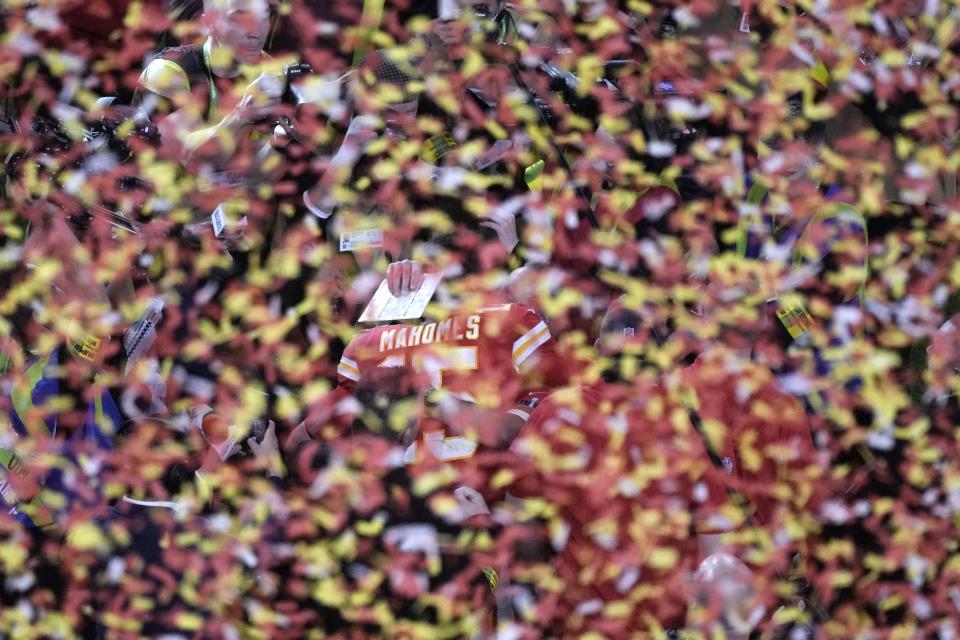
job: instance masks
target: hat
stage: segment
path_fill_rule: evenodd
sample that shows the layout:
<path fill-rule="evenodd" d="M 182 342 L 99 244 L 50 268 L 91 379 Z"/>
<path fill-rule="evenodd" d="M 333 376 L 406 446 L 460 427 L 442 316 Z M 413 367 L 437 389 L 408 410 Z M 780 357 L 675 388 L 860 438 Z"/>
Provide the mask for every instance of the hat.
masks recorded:
<path fill-rule="evenodd" d="M 614 333 L 620 335 L 625 339 L 632 339 L 636 337 L 639 330 L 643 328 L 643 319 L 639 311 L 627 307 L 626 303 L 627 295 L 621 295 L 611 303 L 603 319 L 601 334 L 609 334 Z"/>
<path fill-rule="evenodd" d="M 404 59 L 400 56 L 385 49 L 380 49 L 371 52 L 362 59 L 358 68 L 360 78 L 369 86 L 374 86 L 385 83 L 405 87 L 408 83 L 420 81 L 420 75 L 411 62 Z"/>

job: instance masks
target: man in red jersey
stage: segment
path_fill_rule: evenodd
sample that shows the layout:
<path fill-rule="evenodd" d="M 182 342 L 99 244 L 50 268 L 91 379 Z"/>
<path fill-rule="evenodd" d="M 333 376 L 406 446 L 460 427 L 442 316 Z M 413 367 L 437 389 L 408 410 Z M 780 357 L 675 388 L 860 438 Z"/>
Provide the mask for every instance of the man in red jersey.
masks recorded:
<path fill-rule="evenodd" d="M 699 560 L 697 534 L 725 495 L 723 488 L 712 482 L 710 463 L 685 411 L 658 386 L 656 372 L 647 368 L 624 375 L 623 359 L 654 338 L 637 314 L 616 305 L 606 314 L 596 350 L 609 363 L 603 380 L 588 385 L 557 390 L 539 405 L 511 448 L 515 481 L 508 487 L 512 494 L 550 505 L 547 528 L 553 553 L 551 568 L 559 581 L 545 581 L 537 590 L 540 596 L 533 616 L 543 630 L 566 638 L 593 632 L 617 639 L 639 633 L 653 638 L 684 625 L 688 595 L 688 580 Z M 514 573 L 524 575 L 520 567 Z"/>
<path fill-rule="evenodd" d="M 777 387 L 767 368 L 749 361 L 749 349 L 737 359 L 736 342 L 712 348 L 687 370 L 661 380 L 644 369 L 643 352 L 669 339 L 654 317 L 626 309 L 618 300 L 605 317 L 596 350 L 610 361 L 601 383 L 557 391 L 541 403 L 510 450 L 521 459 L 511 466 L 518 476 L 509 489 L 513 494 L 544 500 L 557 509 L 550 522 L 555 556 L 551 566 L 562 581 L 562 589 L 540 589 L 539 620 L 568 635 L 592 631 L 616 638 L 640 631 L 653 634 L 684 626 L 688 601 L 695 595 L 702 609 L 691 621 L 696 629 L 708 633 L 721 629 L 731 637 L 745 636 L 778 603 L 754 600 L 755 587 L 789 573 L 790 552 L 770 558 L 770 567 L 752 570 L 730 554 L 736 548 L 724 548 L 722 533 L 754 526 L 767 526 L 772 537 L 788 518 L 802 519 L 813 503 L 809 488 L 816 485 L 816 458 L 802 405 Z M 731 575 L 748 577 L 734 590 Z M 706 571 L 718 563 L 737 571 Z M 740 327 L 726 342 L 742 336 L 745 328 Z M 699 565 L 694 583 L 689 574 Z"/>
<path fill-rule="evenodd" d="M 792 501 L 807 500 L 811 496 L 784 490 L 788 483 L 800 481 L 816 457 L 809 420 L 802 404 L 797 398 L 780 389 L 768 367 L 737 358 L 736 351 L 724 346 L 717 346 L 700 355 L 692 365 L 678 373 L 679 382 L 696 393 L 698 413 L 705 426 L 708 441 L 721 463 L 728 486 L 743 494 L 748 504 L 751 518 L 759 526 L 766 526 L 772 523 L 778 509 L 790 506 L 790 500 L 783 500 L 781 496 L 792 496 Z M 801 504 L 794 504 L 801 512 L 807 508 Z"/>
<path fill-rule="evenodd" d="M 698 572 L 696 601 L 705 606 L 691 613 L 691 627 L 707 635 L 722 632 L 728 637 L 746 637 L 779 606 L 805 597 L 801 581 L 795 583 L 801 587 L 795 595 L 787 595 L 776 584 L 796 577 L 796 558 L 805 556 L 805 538 L 820 529 L 816 519 L 822 499 L 824 461 L 815 446 L 810 419 L 799 399 L 782 389 L 766 361 L 776 359 L 776 346 L 765 342 L 769 317 L 757 309 L 741 313 L 717 314 L 718 338 L 688 367 L 673 372 L 664 379 L 665 389 L 682 404 L 695 424 L 714 469 L 715 483 L 723 487 L 729 496 L 711 493 L 722 501 L 714 506 L 714 514 L 724 516 L 701 537 L 701 554 L 707 556 Z M 748 584 L 759 597 L 747 608 L 736 585 L 740 581 L 729 577 L 741 574 L 752 576 Z M 741 562 L 738 570 L 708 571 L 712 562 L 731 567 L 734 563 L 728 552 L 747 560 L 749 567 Z M 733 538 L 722 534 L 737 529 L 739 544 L 758 545 L 751 551 L 728 545 Z"/>
<path fill-rule="evenodd" d="M 475 309 L 463 308 L 442 321 L 381 326 L 361 332 L 347 345 L 338 367 L 338 387 L 329 404 L 335 408 L 366 397 L 361 404 L 375 405 L 377 401 L 366 396 L 389 392 L 393 384 L 383 376 L 392 369 L 419 374 L 439 395 L 429 408 L 420 399 L 380 421 L 398 423 L 403 431 L 404 462 L 427 472 L 440 464 L 452 463 L 458 471 L 454 494 L 459 506 L 449 515 L 470 529 L 483 530 L 496 526 L 490 519 L 486 499 L 502 498 L 502 491 L 493 488 L 488 479 L 501 468 L 498 457 L 520 430 L 545 389 L 564 384 L 574 363 L 561 361 L 555 350 L 556 344 L 543 320 L 531 308 L 518 304 L 505 304 Z M 510 566 L 488 555 L 473 559 L 485 567 L 495 600 L 499 598 L 498 579 L 506 576 Z M 315 432 L 305 423 L 298 427 L 287 443 L 287 451 L 294 451 Z M 495 615 L 492 601 L 479 605 L 484 608 L 485 632 L 492 632 L 493 619 L 512 615 L 507 607 Z M 422 383 L 409 395 L 422 397 Z M 323 428 L 325 420 L 309 425 Z"/>
<path fill-rule="evenodd" d="M 560 362 L 555 352 L 555 343 L 544 321 L 531 308 L 518 304 L 506 304 L 473 310 L 461 310 L 442 321 L 382 326 L 359 333 L 346 347 L 338 367 L 338 383 L 352 393 L 361 375 L 375 367 L 409 366 L 427 376 L 432 387 L 468 404 L 457 403 L 454 410 L 442 408 L 448 426 L 459 432 L 450 437 L 434 432 L 424 434 L 424 440 L 439 460 L 454 460 L 472 457 L 478 442 L 496 448 L 504 448 L 513 438 L 530 414 L 523 404 L 530 404 L 531 393 L 563 383 L 568 375 L 566 363 Z M 463 433 L 480 425 L 463 424 L 479 417 L 478 412 L 504 415 L 497 430 Z M 415 443 L 407 451 L 408 462 L 415 460 L 417 447 Z"/>
<path fill-rule="evenodd" d="M 555 351 L 556 343 L 543 320 L 530 308 L 518 303 L 472 309 L 462 308 L 444 320 L 410 324 L 385 325 L 361 332 L 347 345 L 338 367 L 338 388 L 325 404 L 333 419 L 308 420 L 293 432 L 286 446 L 290 450 L 307 438 L 315 437 L 331 420 L 336 423 L 338 413 L 349 413 L 350 400 L 361 377 L 379 367 L 409 367 L 423 374 L 437 393 L 435 414 L 445 426 L 446 432 L 424 428 L 418 439 L 427 443 L 434 457 L 444 462 L 471 458 L 481 444 L 493 450 L 505 450 L 529 416 L 530 409 L 547 389 L 561 385 L 568 379 L 573 364 L 561 360 Z M 414 440 L 407 449 L 407 462 L 418 459 L 418 445 Z M 341 420 L 338 429 L 345 428 Z"/>

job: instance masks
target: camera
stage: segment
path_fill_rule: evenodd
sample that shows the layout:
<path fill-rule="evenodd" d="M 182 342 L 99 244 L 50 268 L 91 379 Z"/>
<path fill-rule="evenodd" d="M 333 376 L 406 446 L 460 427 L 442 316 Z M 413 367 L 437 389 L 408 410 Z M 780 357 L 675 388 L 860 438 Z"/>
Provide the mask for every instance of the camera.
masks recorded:
<path fill-rule="evenodd" d="M 283 88 L 280 94 L 280 103 L 286 107 L 277 113 L 255 120 L 252 124 L 256 126 L 269 125 L 282 127 L 285 129 L 293 127 L 292 109 L 299 104 L 299 100 L 292 86 L 295 81 L 314 72 L 310 64 L 304 63 L 292 63 L 284 66 L 283 77 Z"/>
<path fill-rule="evenodd" d="M 159 128 L 132 107 L 118 104 L 115 97 L 99 98 L 94 107 L 93 113 L 96 117 L 89 120 L 84 129 L 83 141 L 92 149 L 106 149 L 113 153 L 119 163 L 127 163 L 133 156 L 133 150 L 130 144 L 131 140 L 137 139 L 152 145 L 159 144 Z M 121 136 L 118 131 L 131 125 L 128 133 Z"/>
<path fill-rule="evenodd" d="M 68 216 L 67 220 L 79 238 L 82 238 L 95 218 L 103 218 L 112 226 L 134 236 L 140 236 L 142 233 L 139 225 L 125 216 L 99 205 L 93 205 L 76 214 Z"/>
<path fill-rule="evenodd" d="M 296 125 L 297 114 L 295 109 L 306 102 L 294 87 L 297 80 L 313 73 L 313 68 L 308 63 L 295 63 L 284 66 L 284 87 L 280 97 L 281 105 L 274 117 L 269 117 L 255 124 L 271 124 L 274 135 L 271 143 L 275 149 L 282 152 L 287 152 L 291 151 L 290 143 L 297 140 Z"/>
<path fill-rule="evenodd" d="M 87 123 L 82 138 L 76 141 L 69 135 L 60 120 L 52 116 L 37 115 L 31 124 L 30 130 L 36 141 L 33 149 L 22 149 L 10 154 L 4 165 L 5 188 L 8 194 L 12 184 L 23 182 L 26 187 L 35 188 L 30 184 L 34 179 L 46 180 L 53 188 L 60 189 L 64 169 L 85 172 L 94 171 L 92 159 L 105 150 L 115 158 L 110 164 L 123 164 L 133 157 L 128 145 L 117 137 L 117 130 L 126 120 L 117 121 L 104 116 Z M 78 239 L 82 240 L 94 219 L 103 218 L 111 225 L 133 235 L 141 235 L 141 230 L 138 224 L 126 216 L 95 203 L 73 213 L 64 212 L 66 220 Z M 117 179 L 117 187 L 120 192 L 130 191 L 148 186 L 137 177 L 123 176 Z M 150 128 L 135 126 L 130 134 L 150 139 Z M 29 194 L 31 200 L 36 201 L 44 197 L 38 192 Z M 60 167 L 57 161 L 64 161 L 66 166 Z"/>
<path fill-rule="evenodd" d="M 305 76 L 313 73 L 313 69 L 311 65 L 302 62 L 286 65 L 284 69 L 285 87 L 282 97 L 283 102 L 289 104 L 296 104 L 298 100 L 293 91 L 291 86 L 293 82 Z"/>
<path fill-rule="evenodd" d="M 240 439 L 237 443 L 239 447 L 239 454 L 241 457 L 252 458 L 256 455 L 247 442 L 248 438 L 253 438 L 258 444 L 262 443 L 269 425 L 269 420 L 265 417 L 256 418 L 251 424 L 249 434 L 245 437 Z"/>

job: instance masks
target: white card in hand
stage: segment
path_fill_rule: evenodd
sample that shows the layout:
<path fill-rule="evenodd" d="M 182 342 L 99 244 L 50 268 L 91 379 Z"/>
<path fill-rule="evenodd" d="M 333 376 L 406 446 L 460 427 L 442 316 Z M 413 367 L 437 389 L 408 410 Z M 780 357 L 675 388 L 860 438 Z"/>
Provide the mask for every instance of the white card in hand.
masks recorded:
<path fill-rule="evenodd" d="M 441 274 L 424 274 L 424 281 L 417 290 L 400 297 L 393 296 L 389 291 L 387 281 L 383 280 L 358 321 L 363 322 L 376 322 L 414 319 L 422 316 L 435 291 L 441 280 Z"/>

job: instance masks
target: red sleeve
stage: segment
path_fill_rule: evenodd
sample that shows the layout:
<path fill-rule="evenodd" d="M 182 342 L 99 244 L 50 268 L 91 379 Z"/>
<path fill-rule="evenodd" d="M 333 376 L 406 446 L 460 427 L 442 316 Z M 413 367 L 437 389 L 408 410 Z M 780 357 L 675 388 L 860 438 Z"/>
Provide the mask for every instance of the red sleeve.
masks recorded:
<path fill-rule="evenodd" d="M 312 438 L 325 441 L 333 440 L 348 434 L 355 416 L 359 414 L 360 407 L 353 395 L 353 391 L 341 385 L 310 404 L 304 418 L 304 426 L 308 435 Z"/>
<path fill-rule="evenodd" d="M 771 419 L 754 421 L 737 434 L 737 483 L 751 504 L 757 525 L 769 525 L 778 506 L 806 509 L 810 506 L 795 504 L 807 493 L 802 489 L 810 483 L 805 473 L 817 460 L 808 417 L 798 399 L 778 389 L 771 382 L 754 397 L 753 404 L 762 403 L 771 415 Z M 778 499 L 778 494 L 791 496 L 786 500 Z"/>
<path fill-rule="evenodd" d="M 739 495 L 746 509 L 752 516 L 755 526 L 770 525 L 780 507 L 808 510 L 814 507 L 808 503 L 801 506 L 797 501 L 815 499 L 807 489 L 812 485 L 806 471 L 817 461 L 808 418 L 800 401 L 780 390 L 772 382 L 763 386 L 746 405 L 738 408 L 739 418 L 729 414 L 726 421 L 731 430 L 726 445 L 718 452 L 723 468 L 712 467 L 702 478 L 706 493 L 701 487 L 701 496 L 706 495 L 698 515 L 698 529 L 702 533 L 713 533 L 731 529 L 730 521 L 721 514 L 732 507 L 740 511 L 730 490 Z M 705 445 L 702 454 L 709 460 Z M 743 515 L 736 513 L 738 519 Z"/>
<path fill-rule="evenodd" d="M 528 391 L 523 394 L 512 408 L 507 412 L 520 418 L 526 423 L 539 405 L 544 401 L 551 391 L 542 389 L 534 391 Z"/>
<path fill-rule="evenodd" d="M 345 349 L 341 357 L 337 370 L 337 378 L 338 386 L 344 388 L 350 392 L 354 392 L 361 375 L 361 370 L 360 357 L 357 356 L 360 349 L 359 345 L 364 339 L 365 333 L 361 333 L 352 339 Z"/>
<path fill-rule="evenodd" d="M 533 459 L 533 451 L 536 446 L 546 444 L 549 448 L 550 444 L 545 438 L 547 431 L 544 426 L 550 422 L 558 419 L 558 405 L 549 398 L 545 398 L 531 413 L 522 430 L 509 449 L 508 456 L 514 475 L 514 479 L 509 488 L 510 493 L 522 498 L 542 496 L 543 490 L 543 480 Z"/>
<path fill-rule="evenodd" d="M 532 309 L 524 305 L 515 304 L 511 306 L 512 325 L 515 329 L 515 335 L 512 347 L 512 363 L 520 373 L 527 390 L 557 388 L 568 383 L 570 367 L 568 362 L 563 362 L 558 353 L 557 344 L 544 320 Z"/>

